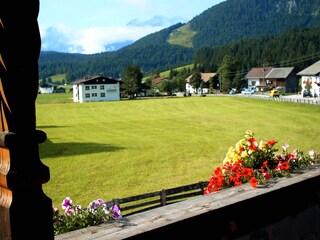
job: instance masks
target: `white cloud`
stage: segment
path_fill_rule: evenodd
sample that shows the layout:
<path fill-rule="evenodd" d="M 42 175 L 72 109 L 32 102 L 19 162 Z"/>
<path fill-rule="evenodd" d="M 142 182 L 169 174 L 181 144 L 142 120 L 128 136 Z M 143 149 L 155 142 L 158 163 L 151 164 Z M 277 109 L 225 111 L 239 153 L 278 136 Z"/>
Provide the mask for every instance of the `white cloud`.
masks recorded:
<path fill-rule="evenodd" d="M 152 19 L 144 22 L 139 21 L 138 26 L 129 24 L 125 26 L 102 26 L 83 29 L 73 29 L 61 24 L 54 27 L 46 28 L 47 29 L 41 28 L 42 47 L 42 51 L 53 51 L 88 54 L 98 53 L 107 51 L 106 46 L 107 45 L 120 42 L 131 41 L 135 41 L 147 35 L 158 31 L 176 23 L 168 20 L 169 19 L 164 19 L 164 21 L 158 21 L 158 24 L 152 24 Z M 160 27 L 159 24 L 163 24 Z"/>
<path fill-rule="evenodd" d="M 179 22 L 186 22 L 181 20 L 182 18 L 189 20 L 194 16 L 214 4 L 223 0 L 201 0 L 201 2 L 185 0 L 102 0 L 42 0 L 40 6 L 40 11 L 38 20 L 41 34 L 43 51 L 53 51 L 79 53 L 94 53 L 106 51 L 105 46 L 107 45 L 121 43 L 127 41 L 135 41 L 149 34 L 170 26 Z M 158 15 L 165 16 L 160 18 Z"/>
<path fill-rule="evenodd" d="M 158 27 L 133 27 L 123 26 L 121 27 L 97 27 L 86 29 L 81 32 L 81 38 L 72 40 L 75 45 L 80 45 L 83 49 L 83 53 L 94 53 L 106 51 L 105 46 L 108 44 L 130 40 L 135 41 L 146 35 L 155 32 L 161 29 Z"/>

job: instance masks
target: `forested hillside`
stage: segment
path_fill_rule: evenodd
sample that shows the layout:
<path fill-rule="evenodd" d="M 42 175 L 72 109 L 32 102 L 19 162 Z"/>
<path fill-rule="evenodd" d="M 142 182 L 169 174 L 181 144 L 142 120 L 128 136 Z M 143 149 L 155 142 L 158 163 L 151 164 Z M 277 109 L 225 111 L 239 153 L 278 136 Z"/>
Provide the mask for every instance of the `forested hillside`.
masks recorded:
<path fill-rule="evenodd" d="M 71 54 L 52 52 L 41 52 L 39 63 L 40 78 L 47 77 L 59 73 L 67 73 L 68 75 L 66 80 L 69 82 L 78 78 L 81 78 L 86 75 L 102 74 L 116 78 L 122 77 L 123 70 L 126 66 L 134 63 L 139 65 L 145 74 L 149 74 L 154 72 L 161 71 L 186 64 L 192 62 L 193 53 L 193 49 L 175 45 L 170 45 L 166 40 L 172 31 L 182 25 L 182 24 L 175 25 L 145 37 L 128 46 L 114 52 L 108 52 L 82 56 L 82 54 Z"/>
<path fill-rule="evenodd" d="M 48 52 L 42 52 L 39 61 L 39 68 L 40 78 L 42 78 L 61 73 L 67 73 L 67 82 L 89 75 L 104 73 L 102 74 L 117 78 L 122 76 L 124 68 L 128 65 L 133 63 L 140 66 L 145 76 L 158 72 L 194 62 L 202 63 L 208 71 L 215 71 L 226 54 L 239 59 L 241 64 L 239 68 L 244 69 L 265 64 L 279 63 L 308 56 L 319 53 L 320 0 L 227 0 L 210 8 L 194 18 L 188 24 L 177 24 L 165 29 L 147 36 L 122 49 L 115 51 L 89 55 Z M 303 61 L 297 63 L 299 68 L 306 66 L 310 62 Z"/>
<path fill-rule="evenodd" d="M 222 63 L 225 56 L 230 56 L 235 58 L 238 63 L 237 71 L 242 72 L 244 76 L 252 67 L 260 67 L 264 66 L 279 67 L 295 67 L 296 71 L 300 71 L 320 59 L 320 27 L 316 28 L 304 29 L 295 28 L 287 31 L 278 36 L 266 36 L 258 38 L 243 40 L 230 44 L 224 46 L 211 48 L 207 47 L 198 50 L 195 55 L 193 61 L 202 66 L 204 71 L 208 71 L 218 69 L 219 65 Z"/>
<path fill-rule="evenodd" d="M 311 28 L 320 26 L 320 0 L 228 0 L 217 5 L 205 11 L 200 15 L 192 19 L 190 23 L 190 29 L 197 32 L 193 41 L 194 47 L 199 48 L 206 46 L 219 46 L 234 42 L 239 40 L 262 36 L 278 35 L 287 30 L 293 28 Z"/>

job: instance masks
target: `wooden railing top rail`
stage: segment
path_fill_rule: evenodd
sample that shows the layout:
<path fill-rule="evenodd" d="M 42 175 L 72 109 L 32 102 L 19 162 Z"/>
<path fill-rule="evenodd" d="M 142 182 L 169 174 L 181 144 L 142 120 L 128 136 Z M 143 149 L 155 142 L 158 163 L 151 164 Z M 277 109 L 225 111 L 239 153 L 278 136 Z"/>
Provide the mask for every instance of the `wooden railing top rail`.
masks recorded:
<path fill-rule="evenodd" d="M 123 216 L 130 215 L 134 213 L 140 212 L 158 207 L 163 206 L 187 199 L 191 197 L 202 195 L 204 190 L 208 183 L 208 181 L 200 181 L 200 182 L 182 186 L 171 188 L 153 192 L 141 194 L 133 196 L 122 198 L 116 198 L 112 200 L 107 202 L 107 205 L 111 206 L 115 204 L 119 207 L 121 211 Z"/>

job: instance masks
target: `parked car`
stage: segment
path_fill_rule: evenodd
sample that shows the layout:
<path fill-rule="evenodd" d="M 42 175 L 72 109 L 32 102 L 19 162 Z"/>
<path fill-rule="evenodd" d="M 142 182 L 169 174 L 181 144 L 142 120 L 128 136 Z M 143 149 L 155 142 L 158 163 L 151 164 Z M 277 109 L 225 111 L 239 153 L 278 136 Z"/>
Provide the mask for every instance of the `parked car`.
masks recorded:
<path fill-rule="evenodd" d="M 276 90 L 271 90 L 270 94 L 268 95 L 271 97 L 280 97 L 280 91 Z"/>
<path fill-rule="evenodd" d="M 303 93 L 303 97 L 313 97 L 312 94 L 310 90 L 304 90 Z"/>
<path fill-rule="evenodd" d="M 250 88 L 246 89 L 243 89 L 241 92 L 241 94 L 248 95 L 254 94 L 255 93 L 255 89 L 251 88 L 253 89 L 248 89 Z"/>
<path fill-rule="evenodd" d="M 230 90 L 229 93 L 230 94 L 236 94 L 236 88 L 235 90 L 234 88 Z"/>

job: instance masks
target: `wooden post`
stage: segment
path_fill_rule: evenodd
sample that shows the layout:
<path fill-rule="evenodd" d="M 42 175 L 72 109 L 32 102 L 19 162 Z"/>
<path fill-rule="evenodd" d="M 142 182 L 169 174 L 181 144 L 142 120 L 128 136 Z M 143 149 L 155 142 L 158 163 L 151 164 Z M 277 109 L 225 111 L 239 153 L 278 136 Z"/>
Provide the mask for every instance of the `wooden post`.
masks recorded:
<path fill-rule="evenodd" d="M 166 204 L 166 191 L 165 190 L 161 190 L 160 193 L 160 202 L 161 206 L 165 206 Z"/>
<path fill-rule="evenodd" d="M 53 228 L 52 201 L 43 193 L 42 185 L 50 180 L 49 168 L 40 161 L 38 144 L 46 140 L 46 133 L 36 130 L 36 110 L 35 103 L 38 92 L 39 77 L 38 72 L 38 60 L 40 52 L 41 43 L 39 29 L 37 20 L 39 11 L 39 0 L 20 1 L 16 0 L 5 0 L 0 2 L 0 239 L 54 239 Z"/>

